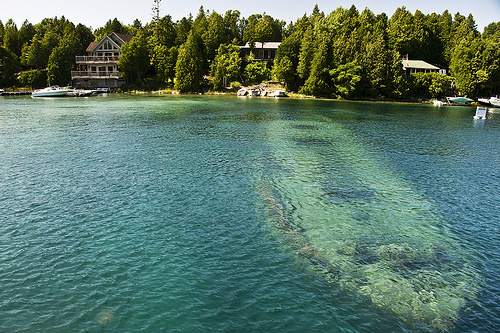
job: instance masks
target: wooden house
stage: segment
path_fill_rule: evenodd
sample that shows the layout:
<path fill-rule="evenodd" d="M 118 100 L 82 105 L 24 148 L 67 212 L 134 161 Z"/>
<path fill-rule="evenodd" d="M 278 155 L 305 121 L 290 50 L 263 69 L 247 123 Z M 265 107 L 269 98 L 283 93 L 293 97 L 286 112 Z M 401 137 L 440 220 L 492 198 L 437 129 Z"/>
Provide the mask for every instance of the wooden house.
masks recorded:
<path fill-rule="evenodd" d="M 428 63 L 422 60 L 409 60 L 408 56 L 407 56 L 403 58 L 402 62 L 406 77 L 408 77 L 412 74 L 417 73 L 428 73 L 435 72 L 443 74 L 446 74 L 446 70 L 442 69 L 438 67 Z"/>
<path fill-rule="evenodd" d="M 72 81 L 73 86 L 77 88 L 118 88 L 126 82 L 122 77 L 117 65 L 121 53 L 120 49 L 122 45 L 130 41 L 134 37 L 130 35 L 118 33 L 114 32 L 97 42 L 91 42 L 87 48 L 85 56 L 76 56 L 76 70 L 71 72 Z"/>

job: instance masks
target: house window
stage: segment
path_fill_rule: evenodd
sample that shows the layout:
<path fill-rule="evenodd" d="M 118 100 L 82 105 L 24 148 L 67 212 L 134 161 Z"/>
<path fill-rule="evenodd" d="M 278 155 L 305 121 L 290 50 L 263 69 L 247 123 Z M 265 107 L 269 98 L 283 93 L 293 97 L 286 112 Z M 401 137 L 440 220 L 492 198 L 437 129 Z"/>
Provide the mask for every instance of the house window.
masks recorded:
<path fill-rule="evenodd" d="M 92 66 L 91 69 L 92 72 L 96 72 L 96 67 L 94 66 Z"/>
<path fill-rule="evenodd" d="M 112 66 L 108 66 L 108 72 L 113 72 L 113 67 Z"/>

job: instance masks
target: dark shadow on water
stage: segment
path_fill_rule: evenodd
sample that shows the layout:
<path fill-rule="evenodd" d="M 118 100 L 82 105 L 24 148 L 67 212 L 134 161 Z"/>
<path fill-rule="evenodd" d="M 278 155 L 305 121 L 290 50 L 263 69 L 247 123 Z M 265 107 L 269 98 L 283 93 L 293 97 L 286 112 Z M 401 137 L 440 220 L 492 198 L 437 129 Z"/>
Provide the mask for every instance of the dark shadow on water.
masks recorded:
<path fill-rule="evenodd" d="M 318 126 L 313 125 L 301 124 L 296 124 L 292 126 L 292 127 L 296 129 L 307 130 L 318 130 Z"/>

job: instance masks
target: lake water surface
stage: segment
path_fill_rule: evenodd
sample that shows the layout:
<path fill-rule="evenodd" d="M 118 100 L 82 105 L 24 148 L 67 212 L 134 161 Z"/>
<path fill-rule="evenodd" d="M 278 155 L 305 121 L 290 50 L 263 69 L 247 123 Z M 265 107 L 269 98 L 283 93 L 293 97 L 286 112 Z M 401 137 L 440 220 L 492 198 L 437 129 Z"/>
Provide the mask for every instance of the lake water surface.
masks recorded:
<path fill-rule="evenodd" d="M 477 332 L 500 331 L 500 113 L 489 113 L 487 120 L 474 121 L 474 108 L 316 100 L 266 99 L 219 96 L 106 95 L 89 98 L 33 99 L 26 97 L 0 97 L 0 332 L 405 332 L 424 331 Z"/>

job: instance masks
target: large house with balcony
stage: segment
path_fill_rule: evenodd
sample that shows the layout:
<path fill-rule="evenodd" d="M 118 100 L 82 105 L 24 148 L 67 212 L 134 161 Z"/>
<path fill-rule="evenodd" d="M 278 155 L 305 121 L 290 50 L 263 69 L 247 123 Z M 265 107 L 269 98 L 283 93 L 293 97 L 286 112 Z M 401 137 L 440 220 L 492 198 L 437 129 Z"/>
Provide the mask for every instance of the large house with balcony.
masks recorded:
<path fill-rule="evenodd" d="M 129 41 L 134 37 L 130 35 L 113 32 L 98 42 L 91 42 L 86 50 L 87 54 L 84 56 L 76 56 L 76 66 L 75 70 L 71 72 L 72 82 L 73 86 L 77 88 L 117 88 L 124 84 L 125 80 L 121 77 L 121 73 L 118 69 L 118 60 L 121 55 L 120 47 Z"/>

